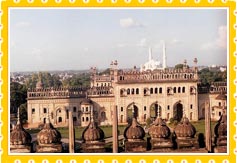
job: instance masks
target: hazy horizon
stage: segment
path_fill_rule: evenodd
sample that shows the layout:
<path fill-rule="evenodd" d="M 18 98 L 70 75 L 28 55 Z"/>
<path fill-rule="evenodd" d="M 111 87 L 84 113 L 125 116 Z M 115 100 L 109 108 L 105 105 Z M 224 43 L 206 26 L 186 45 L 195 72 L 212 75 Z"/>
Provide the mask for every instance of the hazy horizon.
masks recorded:
<path fill-rule="evenodd" d="M 135 66 L 139 67 L 148 60 L 148 48 L 151 47 L 153 52 L 153 58 L 162 62 L 162 48 L 161 43 L 163 39 L 166 43 L 167 65 L 171 67 L 183 62 L 185 58 L 188 62 L 188 65 L 192 66 L 194 57 L 198 59 L 198 66 L 207 65 L 227 65 L 227 31 L 227 9 L 151 9 L 146 8 L 144 9 L 10 9 L 10 35 L 9 39 L 10 69 L 11 72 L 44 71 L 59 71 L 82 70 L 87 70 L 91 67 L 96 67 L 99 69 L 104 69 L 109 68 L 111 60 L 118 60 L 118 68 L 131 68 Z"/>

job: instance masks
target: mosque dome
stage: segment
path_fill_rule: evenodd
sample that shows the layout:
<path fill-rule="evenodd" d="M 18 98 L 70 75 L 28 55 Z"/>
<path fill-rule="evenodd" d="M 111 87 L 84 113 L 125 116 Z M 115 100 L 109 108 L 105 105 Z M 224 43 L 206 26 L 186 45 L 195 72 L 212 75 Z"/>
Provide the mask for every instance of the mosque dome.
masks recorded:
<path fill-rule="evenodd" d="M 131 125 L 126 128 L 124 132 L 124 137 L 127 139 L 143 139 L 145 135 L 145 131 L 144 130 L 138 123 L 136 119 L 137 118 L 133 118 Z"/>
<path fill-rule="evenodd" d="M 154 123 L 150 128 L 149 130 L 149 134 L 151 137 L 152 138 L 168 138 L 170 135 L 170 130 L 166 125 L 164 121 L 163 121 L 161 117 L 157 117 L 157 118 Z"/>
<path fill-rule="evenodd" d="M 227 115 L 225 114 L 221 116 L 219 120 L 214 129 L 215 134 L 217 137 L 226 136 L 227 136 Z"/>
<path fill-rule="evenodd" d="M 10 134 L 10 144 L 13 145 L 25 145 L 30 144 L 32 139 L 30 134 L 23 128 L 19 120 L 18 121 L 15 127 Z"/>
<path fill-rule="evenodd" d="M 37 134 L 37 140 L 39 144 L 57 144 L 61 143 L 61 135 L 59 131 L 53 127 L 53 126 L 49 121 L 49 119 L 47 119 L 47 121 L 44 126 L 42 130 Z"/>
<path fill-rule="evenodd" d="M 194 137 L 194 136 L 196 132 L 196 130 L 194 126 L 190 123 L 188 118 L 185 116 L 184 116 L 179 124 L 175 127 L 174 131 L 177 137 Z"/>
<path fill-rule="evenodd" d="M 90 123 L 85 129 L 82 134 L 82 136 L 83 140 L 88 141 L 99 141 L 103 140 L 105 136 L 103 130 L 97 126 L 95 122 L 93 121 L 90 122 Z"/>
<path fill-rule="evenodd" d="M 36 88 L 38 89 L 42 89 L 44 86 L 41 80 L 36 83 Z"/>

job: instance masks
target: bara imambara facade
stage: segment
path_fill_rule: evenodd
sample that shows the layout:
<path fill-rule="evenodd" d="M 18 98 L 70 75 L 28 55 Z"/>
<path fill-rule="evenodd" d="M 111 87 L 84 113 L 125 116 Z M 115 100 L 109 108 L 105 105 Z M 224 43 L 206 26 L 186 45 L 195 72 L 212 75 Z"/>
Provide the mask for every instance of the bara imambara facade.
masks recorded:
<path fill-rule="evenodd" d="M 163 119 L 168 121 L 172 118 L 175 120 L 180 121 L 184 115 L 191 121 L 196 121 L 205 117 L 206 104 L 208 102 L 212 120 L 218 120 L 223 111 L 227 109 L 227 86 L 226 82 L 218 82 L 214 83 L 209 87 L 202 86 L 199 82 L 197 63 L 197 59 L 195 58 L 193 67 L 188 67 L 185 60 L 183 69 L 166 68 L 166 61 L 165 44 L 163 47 L 163 62 L 162 64 L 152 58 L 152 52 L 149 48 L 149 61 L 142 65 L 139 70 L 135 68 L 128 70 L 118 69 L 118 61 L 112 61 L 110 65 L 110 74 L 98 75 L 96 68 L 91 68 L 91 81 L 89 88 L 79 87 L 44 88 L 42 81 L 38 81 L 36 88 L 27 91 L 28 120 L 29 128 L 37 127 L 42 124 L 46 123 L 47 117 L 49 117 L 51 123 L 55 126 L 67 126 L 69 119 L 69 112 L 72 111 L 73 121 L 75 125 L 83 126 L 87 126 L 90 122 L 92 110 L 93 111 L 95 121 L 100 125 L 112 125 L 113 119 L 113 108 L 117 106 L 118 114 L 118 120 L 119 124 L 126 124 L 132 120 L 133 114 L 139 123 L 145 123 L 149 117 L 153 121 L 158 115 Z"/>

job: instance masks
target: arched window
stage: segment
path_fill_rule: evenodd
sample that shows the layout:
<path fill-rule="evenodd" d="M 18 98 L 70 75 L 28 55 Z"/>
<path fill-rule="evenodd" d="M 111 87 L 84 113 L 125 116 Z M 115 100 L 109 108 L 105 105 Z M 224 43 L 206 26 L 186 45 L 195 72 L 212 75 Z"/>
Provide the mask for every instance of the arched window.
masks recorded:
<path fill-rule="evenodd" d="M 45 107 L 43 110 L 43 113 L 47 113 L 47 109 Z"/>
<path fill-rule="evenodd" d="M 153 88 L 150 88 L 150 94 L 153 94 Z"/>
<path fill-rule="evenodd" d="M 82 119 L 83 123 L 85 119 L 84 118 L 83 116 Z"/>
<path fill-rule="evenodd" d="M 122 96 L 124 91 L 122 88 L 120 91 L 120 95 Z"/>
<path fill-rule="evenodd" d="M 73 107 L 73 112 L 76 112 L 77 108 L 75 107 Z"/>
<path fill-rule="evenodd" d="M 148 94 L 147 93 L 147 90 L 145 88 L 144 90 L 144 95 Z"/>
<path fill-rule="evenodd" d="M 139 94 L 139 88 L 136 88 L 136 94 Z"/>
<path fill-rule="evenodd" d="M 132 88 L 131 93 L 132 94 L 136 93 L 135 92 L 134 88 Z"/>
<path fill-rule="evenodd" d="M 178 88 L 178 93 L 182 92 L 181 91 L 181 88 L 179 86 Z"/>
<path fill-rule="evenodd" d="M 127 92 L 128 96 L 130 93 L 130 89 L 128 87 Z"/>
<path fill-rule="evenodd" d="M 158 92 L 158 88 L 155 88 L 155 94 L 159 93 Z"/>
<path fill-rule="evenodd" d="M 176 93 L 176 87 L 174 87 L 173 90 L 174 93 Z"/>
<path fill-rule="evenodd" d="M 182 90 L 183 93 L 185 93 L 185 87 L 183 87 Z"/>
<path fill-rule="evenodd" d="M 62 117 L 58 117 L 58 122 L 61 123 L 62 121 Z"/>
<path fill-rule="evenodd" d="M 89 121 L 89 119 L 90 118 L 86 117 L 86 121 Z"/>
<path fill-rule="evenodd" d="M 159 88 L 159 93 L 162 94 L 162 88 Z"/>

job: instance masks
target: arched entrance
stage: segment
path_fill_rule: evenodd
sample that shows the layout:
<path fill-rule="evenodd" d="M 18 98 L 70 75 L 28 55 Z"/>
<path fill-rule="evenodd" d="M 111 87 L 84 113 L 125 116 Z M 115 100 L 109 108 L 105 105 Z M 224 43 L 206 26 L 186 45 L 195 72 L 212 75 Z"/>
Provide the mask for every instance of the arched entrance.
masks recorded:
<path fill-rule="evenodd" d="M 159 113 L 160 118 L 162 115 L 162 110 L 161 106 L 157 103 L 155 103 L 151 105 L 150 110 L 150 117 L 154 119 L 158 116 L 158 111 Z"/>
<path fill-rule="evenodd" d="M 127 113 L 127 122 L 130 124 L 132 121 L 133 115 L 136 119 L 139 115 L 138 112 L 138 107 L 134 104 L 132 104 L 128 106 Z"/>
<path fill-rule="evenodd" d="M 183 116 L 183 105 L 179 102 L 174 105 L 173 116 L 174 120 L 181 121 L 181 120 Z"/>

